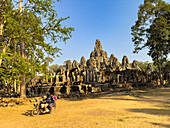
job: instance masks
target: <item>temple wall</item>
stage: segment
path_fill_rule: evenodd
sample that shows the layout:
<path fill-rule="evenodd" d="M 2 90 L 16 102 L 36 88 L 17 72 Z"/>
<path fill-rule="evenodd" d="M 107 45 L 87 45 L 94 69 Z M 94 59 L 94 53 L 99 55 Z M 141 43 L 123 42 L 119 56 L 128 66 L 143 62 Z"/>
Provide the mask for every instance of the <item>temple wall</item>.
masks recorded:
<path fill-rule="evenodd" d="M 108 88 L 108 84 L 112 86 L 113 85 L 117 85 L 118 89 L 120 85 L 124 85 L 121 87 L 129 87 L 125 85 L 137 85 L 144 86 L 143 83 L 150 84 L 154 82 L 159 85 L 159 80 L 158 73 L 154 72 L 153 73 L 152 66 L 148 64 L 148 66 L 147 71 L 142 71 L 139 67 L 137 61 L 134 60 L 131 67 L 128 60 L 127 56 L 123 56 L 122 63 L 120 64 L 117 59 L 112 53 L 110 57 L 107 56 L 107 52 L 105 52 L 102 48 L 100 40 L 96 40 L 95 44 L 94 51 L 92 51 L 90 55 L 90 59 L 87 60 L 83 57 L 81 58 L 80 63 L 74 60 L 73 63 L 69 60 L 66 61 L 66 68 L 65 70 L 63 66 L 61 66 L 59 71 L 51 74 L 51 78 L 46 77 L 43 81 L 40 77 L 38 77 L 29 82 L 28 85 L 29 90 L 30 94 L 37 95 L 43 95 L 47 92 L 54 92 L 58 94 L 70 94 L 70 92 L 74 92 L 77 91 L 80 93 L 85 93 L 85 94 L 89 93 L 107 91 L 109 87 Z M 169 83 L 170 74 L 166 75 L 168 76 L 164 76 L 164 83 Z M 53 91 L 49 89 L 53 88 Z M 95 85 L 96 86 L 91 86 L 91 85 Z M 34 86 L 39 86 L 37 87 Z"/>

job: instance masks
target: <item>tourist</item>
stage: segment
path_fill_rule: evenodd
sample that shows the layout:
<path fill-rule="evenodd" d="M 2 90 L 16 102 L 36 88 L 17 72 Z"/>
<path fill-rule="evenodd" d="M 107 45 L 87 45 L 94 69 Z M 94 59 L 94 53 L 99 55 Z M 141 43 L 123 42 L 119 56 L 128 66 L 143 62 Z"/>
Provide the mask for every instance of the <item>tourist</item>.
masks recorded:
<path fill-rule="evenodd" d="M 55 99 L 53 94 L 50 95 L 50 93 L 47 93 L 47 98 L 46 103 L 47 101 L 49 110 L 52 110 L 52 106 L 57 105 L 55 103 Z"/>

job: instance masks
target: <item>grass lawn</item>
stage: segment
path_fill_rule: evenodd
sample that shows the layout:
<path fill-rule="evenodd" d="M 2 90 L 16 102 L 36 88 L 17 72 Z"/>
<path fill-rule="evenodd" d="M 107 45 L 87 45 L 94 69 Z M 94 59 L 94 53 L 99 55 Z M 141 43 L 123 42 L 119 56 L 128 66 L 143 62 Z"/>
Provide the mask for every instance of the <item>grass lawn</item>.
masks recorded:
<path fill-rule="evenodd" d="M 57 108 L 54 114 L 46 114 L 40 115 L 33 117 L 29 115 L 27 116 L 24 114 L 31 111 L 33 107 L 32 103 L 25 105 L 18 106 L 14 107 L 0 107 L 0 128 L 170 128 L 170 88 L 160 88 L 158 89 L 151 89 L 146 91 L 139 90 L 133 91 L 128 94 L 124 92 L 118 93 L 108 94 L 100 97 L 75 100 L 76 99 L 62 99 L 57 101 Z"/>

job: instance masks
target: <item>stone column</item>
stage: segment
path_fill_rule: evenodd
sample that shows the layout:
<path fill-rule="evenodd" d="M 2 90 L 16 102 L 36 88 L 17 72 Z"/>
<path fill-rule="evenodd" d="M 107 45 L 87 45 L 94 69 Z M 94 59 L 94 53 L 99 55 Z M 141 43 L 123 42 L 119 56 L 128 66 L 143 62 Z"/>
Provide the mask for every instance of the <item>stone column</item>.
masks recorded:
<path fill-rule="evenodd" d="M 90 82 L 92 82 L 92 71 L 89 71 L 90 77 Z"/>
<path fill-rule="evenodd" d="M 95 80 L 95 74 L 93 70 L 92 72 L 92 82 L 96 81 Z"/>
<path fill-rule="evenodd" d="M 79 81 L 78 80 L 78 77 L 77 72 L 74 73 L 75 77 L 75 82 Z"/>
<path fill-rule="evenodd" d="M 106 78 L 105 80 L 105 77 L 103 77 L 103 81 L 101 82 L 105 82 Z"/>
<path fill-rule="evenodd" d="M 68 76 L 67 81 L 67 85 L 70 85 L 70 78 Z"/>
<path fill-rule="evenodd" d="M 70 84 L 69 71 L 70 70 L 66 70 L 66 80 L 68 86 Z"/>
<path fill-rule="evenodd" d="M 63 82 L 62 80 L 63 84 L 66 82 L 64 73 L 62 76 L 62 77 Z"/>
<path fill-rule="evenodd" d="M 75 82 L 75 76 L 72 76 L 72 82 Z"/>
<path fill-rule="evenodd" d="M 84 93 L 87 94 L 88 92 L 88 88 L 86 84 L 85 87 Z"/>
<path fill-rule="evenodd" d="M 119 75 L 118 73 L 116 77 L 117 79 L 117 83 L 119 83 Z"/>
<path fill-rule="evenodd" d="M 56 82 L 55 80 L 56 85 L 59 85 L 59 76 L 58 75 L 54 76 L 56 77 Z"/>
<path fill-rule="evenodd" d="M 98 82 L 102 82 L 102 76 L 101 73 L 98 77 Z"/>
<path fill-rule="evenodd" d="M 66 94 L 69 94 L 71 89 L 70 86 L 66 86 Z"/>
<path fill-rule="evenodd" d="M 122 84 L 123 81 L 123 75 L 121 75 L 121 79 L 120 80 Z"/>
<path fill-rule="evenodd" d="M 126 83 L 127 81 L 127 79 L 126 74 L 123 74 L 123 79 L 124 77 L 123 82 Z"/>
<path fill-rule="evenodd" d="M 81 81 L 80 80 L 80 76 L 78 74 L 77 76 L 77 82 Z"/>
<path fill-rule="evenodd" d="M 99 82 L 98 81 L 97 71 L 96 70 L 94 76 L 95 74 L 95 82 Z"/>
<path fill-rule="evenodd" d="M 83 77 L 85 76 L 79 76 L 80 78 L 80 84 L 84 83 L 83 82 Z"/>
<path fill-rule="evenodd" d="M 89 71 L 87 69 L 86 74 L 86 82 L 89 82 Z"/>
<path fill-rule="evenodd" d="M 71 83 L 73 83 L 75 79 L 74 76 L 74 72 L 72 72 L 71 79 Z"/>
<path fill-rule="evenodd" d="M 69 70 L 67 70 L 66 73 L 67 73 L 66 76 L 67 81 L 68 81 L 69 75 Z"/>
<path fill-rule="evenodd" d="M 83 81 L 85 84 L 86 80 L 86 72 L 83 72 Z"/>

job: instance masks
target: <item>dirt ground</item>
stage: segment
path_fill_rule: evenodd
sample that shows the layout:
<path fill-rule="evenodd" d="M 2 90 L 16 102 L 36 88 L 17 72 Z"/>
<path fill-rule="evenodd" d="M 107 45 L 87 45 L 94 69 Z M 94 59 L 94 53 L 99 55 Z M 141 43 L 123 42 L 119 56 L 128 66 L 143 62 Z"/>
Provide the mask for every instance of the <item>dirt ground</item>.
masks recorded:
<path fill-rule="evenodd" d="M 14 107 L 0 107 L 0 128 L 170 128 L 170 88 L 161 88 L 157 89 L 151 89 L 148 91 L 137 90 L 130 93 L 125 93 L 125 92 L 113 94 L 108 94 L 100 97 L 84 99 L 74 100 L 76 99 L 62 99 L 57 101 L 57 110 L 52 114 L 46 114 L 40 115 L 33 117 L 30 115 L 26 116 L 25 113 L 31 111 L 33 107 L 33 103 L 28 103 L 27 105 L 23 105 Z"/>

